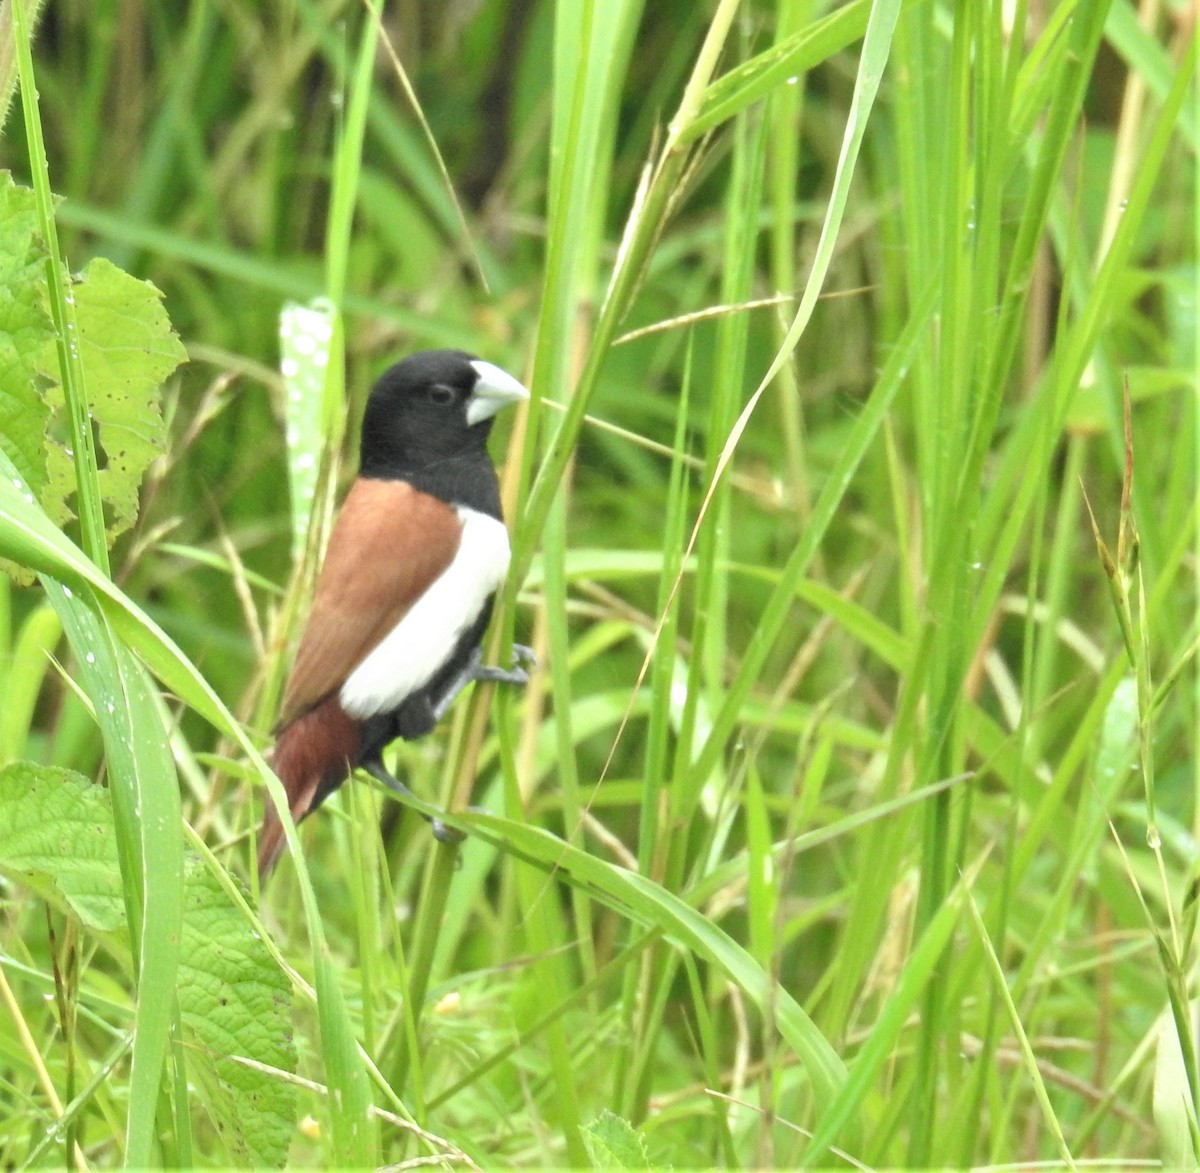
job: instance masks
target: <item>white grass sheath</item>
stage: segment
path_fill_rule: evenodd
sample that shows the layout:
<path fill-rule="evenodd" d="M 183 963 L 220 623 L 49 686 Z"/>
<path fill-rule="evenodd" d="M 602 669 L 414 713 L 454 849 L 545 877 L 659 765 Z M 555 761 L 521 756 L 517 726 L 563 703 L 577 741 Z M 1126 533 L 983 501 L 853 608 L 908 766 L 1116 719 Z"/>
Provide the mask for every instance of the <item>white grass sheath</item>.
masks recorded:
<path fill-rule="evenodd" d="M 488 598 L 499 588 L 507 573 L 511 554 L 508 533 L 501 521 L 465 507 L 455 507 L 464 529 L 456 558 L 346 680 L 338 697 L 347 714 L 361 720 L 392 710 L 427 683 L 445 663 L 462 632 L 476 619 Z"/>

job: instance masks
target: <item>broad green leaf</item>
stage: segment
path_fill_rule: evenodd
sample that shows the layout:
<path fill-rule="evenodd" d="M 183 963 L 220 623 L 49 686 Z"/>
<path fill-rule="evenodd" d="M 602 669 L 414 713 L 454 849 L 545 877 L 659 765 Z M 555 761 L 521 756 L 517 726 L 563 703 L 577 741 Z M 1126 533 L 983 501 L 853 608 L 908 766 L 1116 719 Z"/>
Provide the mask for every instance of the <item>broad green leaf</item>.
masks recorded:
<path fill-rule="evenodd" d="M 295 1088 L 290 1082 L 241 1061 L 247 1059 L 287 1072 L 296 1070 L 297 1056 L 293 1039 L 292 996 L 287 979 L 262 943 L 201 862 L 190 854 L 186 860 L 183 947 L 179 971 L 180 1007 L 185 1034 L 198 1044 L 188 1060 L 188 1070 L 203 1087 L 209 1111 L 232 1158 L 253 1166 L 283 1166 L 296 1122 Z"/>
<path fill-rule="evenodd" d="M 165 430 L 159 404 L 158 388 L 187 356 L 162 307 L 162 294 L 151 283 L 134 278 L 101 256 L 89 263 L 73 286 L 81 357 L 86 375 L 89 405 L 107 461 L 99 472 L 102 495 L 111 513 L 108 534 L 109 542 L 136 520 L 140 483 L 151 461 L 165 450 Z"/>
<path fill-rule="evenodd" d="M 597 1168 L 643 1170 L 653 1168 L 643 1138 L 629 1122 L 607 1109 L 595 1119 L 583 1126 L 581 1131 L 593 1165 Z"/>
<path fill-rule="evenodd" d="M 296 1067 L 288 981 L 202 862 L 191 856 L 185 869 L 182 953 L 177 980 L 189 1074 L 204 1091 L 203 1099 L 230 1159 L 248 1164 L 282 1166 L 295 1120 L 294 1087 L 240 1060 L 245 1059 L 289 1072 Z M 74 772 L 19 763 L 0 771 L 0 873 L 29 887 L 101 939 L 122 965 L 132 968 L 110 793 Z"/>
<path fill-rule="evenodd" d="M 38 359 L 53 336 L 52 324 L 44 307 L 45 253 L 39 238 L 34 194 L 29 189 L 15 185 L 7 172 L 0 172 L 0 446 L 35 493 L 40 493 L 46 481 L 45 430 L 50 411 L 38 388 L 36 375 Z"/>
<path fill-rule="evenodd" d="M 53 906 L 70 913 L 92 932 L 125 943 L 117 956 L 127 964 L 131 961 L 127 946 L 125 909 L 117 862 L 114 826 L 107 792 L 76 773 L 19 762 L 0 771 L 0 806 L 5 812 L 0 824 L 0 871 L 28 887 Z"/>

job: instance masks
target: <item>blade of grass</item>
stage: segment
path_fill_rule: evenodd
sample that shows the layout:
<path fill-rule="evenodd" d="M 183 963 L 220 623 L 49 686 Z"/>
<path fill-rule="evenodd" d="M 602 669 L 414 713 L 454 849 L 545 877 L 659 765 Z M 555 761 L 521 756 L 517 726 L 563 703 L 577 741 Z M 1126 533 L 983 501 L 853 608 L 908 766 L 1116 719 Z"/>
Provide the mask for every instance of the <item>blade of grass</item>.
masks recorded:
<path fill-rule="evenodd" d="M 713 73 L 737 5 L 735 0 L 721 0 L 698 56 L 660 156 L 651 169 L 626 222 L 615 265 L 568 410 L 550 439 L 548 451 L 531 485 L 513 553 L 513 579 L 521 581 L 532 558 L 534 538 L 541 533 L 551 503 L 574 449 L 601 367 L 629 305 L 677 193 L 676 187 L 687 166 L 690 153 L 679 145 L 678 137 L 693 117 L 703 91 Z"/>
<path fill-rule="evenodd" d="M 891 1056 L 897 1039 L 926 985 L 934 976 L 938 962 L 947 947 L 957 925 L 966 893 L 975 882 L 985 861 L 984 855 L 971 867 L 941 906 L 905 959 L 903 970 L 854 1061 L 848 1078 L 835 1101 L 822 1113 L 803 1158 L 805 1167 L 818 1167 L 853 1114 L 859 1111 L 874 1078 Z"/>
<path fill-rule="evenodd" d="M 83 547 L 91 559 L 107 574 L 109 567 L 96 455 L 83 370 L 81 363 L 70 278 L 58 241 L 54 202 L 40 120 L 25 0 L 15 0 L 11 8 L 31 173 L 42 234 L 47 252 L 47 281 L 51 315 L 55 329 L 59 372 L 65 397 L 74 461 L 78 509 Z"/>
<path fill-rule="evenodd" d="M 982 916 L 972 892 L 968 889 L 966 893 L 966 901 L 977 936 L 983 947 L 990 971 L 1008 1015 L 1010 1024 L 1018 1041 L 1027 1074 L 1032 1084 L 1046 1125 L 1049 1129 L 1063 1162 L 1069 1170 L 1077 1168 L 1069 1149 L 1062 1128 L 1049 1097 L 1032 1045 L 1023 1024 L 1021 1014 L 1013 999 L 1000 961 L 996 954 Z"/>
<path fill-rule="evenodd" d="M 43 585 L 75 653 L 79 680 L 93 703 L 95 718 L 103 740 L 137 974 L 137 1006 L 129 1094 L 129 1117 L 125 1158 L 130 1167 L 141 1168 L 153 1161 L 159 1098 L 171 1035 L 179 1014 L 174 991 L 180 951 L 183 905 L 183 853 L 180 799 L 168 736 L 145 670 L 114 637 L 107 623 L 51 578 L 43 578 Z M 173 1088 L 177 1113 L 184 1113 L 188 1095 L 186 1083 Z"/>
<path fill-rule="evenodd" d="M 845 443 L 814 506 L 809 525 L 785 563 L 776 586 L 761 613 L 738 670 L 726 691 L 723 705 L 714 718 L 712 730 L 692 767 L 697 777 L 705 775 L 713 768 L 737 722 L 744 701 L 761 672 L 764 662 L 786 620 L 799 583 L 825 535 L 857 469 L 878 432 L 914 358 L 931 318 L 934 291 L 931 286 L 921 303 L 915 306 L 907 327 L 889 357 L 864 408 L 854 422 Z"/>

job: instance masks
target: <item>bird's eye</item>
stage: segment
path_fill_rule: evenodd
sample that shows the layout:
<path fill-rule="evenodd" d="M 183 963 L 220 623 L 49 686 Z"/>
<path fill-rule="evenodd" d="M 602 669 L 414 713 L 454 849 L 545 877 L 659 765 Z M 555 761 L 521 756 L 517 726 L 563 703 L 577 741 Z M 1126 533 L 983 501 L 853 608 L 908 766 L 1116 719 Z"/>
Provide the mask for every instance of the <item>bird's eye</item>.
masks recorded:
<path fill-rule="evenodd" d="M 454 388 L 444 384 L 432 384 L 429 388 L 427 393 L 429 401 L 437 406 L 444 407 L 449 406 L 454 403 L 457 397 Z"/>

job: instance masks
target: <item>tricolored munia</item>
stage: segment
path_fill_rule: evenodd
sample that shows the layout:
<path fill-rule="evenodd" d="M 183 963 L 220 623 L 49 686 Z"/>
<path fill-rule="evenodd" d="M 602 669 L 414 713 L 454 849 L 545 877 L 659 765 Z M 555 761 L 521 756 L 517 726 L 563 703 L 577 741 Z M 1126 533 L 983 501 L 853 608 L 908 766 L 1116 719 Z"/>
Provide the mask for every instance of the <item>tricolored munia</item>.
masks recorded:
<path fill-rule="evenodd" d="M 509 539 L 502 517 L 498 479 L 486 447 L 495 412 L 529 395 L 522 383 L 494 365 L 457 350 L 431 350 L 413 354 L 385 372 L 371 392 L 363 417 L 359 470 L 335 522 L 282 703 L 272 763 L 286 790 L 293 818 L 299 823 L 360 766 L 392 788 L 405 789 L 383 766 L 382 751 L 397 738 L 409 740 L 427 735 L 463 687 L 476 679 L 525 683 L 526 671 L 482 664 L 481 641 L 510 561 Z M 279 817 L 269 799 L 259 840 L 258 868 L 265 879 L 285 845 Z M 514 656 L 532 659 L 528 649 L 516 645 Z"/>

